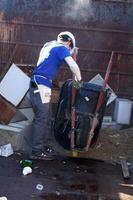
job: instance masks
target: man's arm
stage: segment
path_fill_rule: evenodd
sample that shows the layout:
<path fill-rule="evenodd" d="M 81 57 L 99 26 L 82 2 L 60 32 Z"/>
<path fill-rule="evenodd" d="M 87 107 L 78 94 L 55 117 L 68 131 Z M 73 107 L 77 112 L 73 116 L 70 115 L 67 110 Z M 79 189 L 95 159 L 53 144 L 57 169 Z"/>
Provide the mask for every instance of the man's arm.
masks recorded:
<path fill-rule="evenodd" d="M 77 81 L 81 81 L 81 73 L 78 65 L 77 64 L 71 56 L 69 56 L 65 58 L 66 63 L 67 63 L 70 68 L 70 69 L 74 75 L 74 77 L 75 77 Z"/>

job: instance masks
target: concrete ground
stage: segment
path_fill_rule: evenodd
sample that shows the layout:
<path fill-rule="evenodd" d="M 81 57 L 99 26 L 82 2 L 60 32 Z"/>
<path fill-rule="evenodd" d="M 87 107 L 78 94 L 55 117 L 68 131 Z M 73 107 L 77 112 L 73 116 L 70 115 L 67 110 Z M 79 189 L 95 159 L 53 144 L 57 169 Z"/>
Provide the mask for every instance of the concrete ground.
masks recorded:
<path fill-rule="evenodd" d="M 55 160 L 51 161 L 33 161 L 33 172 L 25 177 L 22 173 L 22 169 L 20 163 L 21 160 L 28 159 L 28 156 L 15 152 L 21 149 L 23 149 L 28 154 L 31 150 L 31 126 L 29 126 L 20 132 L 16 132 L 4 130 L 0 130 L 1 145 L 11 143 L 15 151 L 14 155 L 7 157 L 0 157 L 0 200 L 4 195 L 9 200 L 133 200 L 133 161 L 129 161 L 130 179 L 124 179 L 121 166 L 117 159 L 117 162 L 113 160 L 107 161 L 101 161 L 102 157 L 98 160 L 81 158 L 72 158 L 68 157 L 68 155 L 58 144 L 54 144 L 54 148 L 59 153 Z M 36 188 L 37 184 L 43 185 L 43 189 L 39 190 Z M 95 150 L 99 151 L 99 148 Z M 116 145 L 120 148 L 120 146 Z M 101 152 L 101 156 L 103 155 Z"/>
<path fill-rule="evenodd" d="M 22 169 L 19 161 L 29 158 L 28 157 L 18 153 L 11 156 L 7 157 L 0 157 L 0 197 L 5 196 L 9 200 L 133 200 L 133 172 L 131 168 L 130 173 L 131 177 L 127 180 L 123 178 L 120 164 L 113 162 L 107 162 L 95 160 L 74 158 L 57 156 L 55 160 L 51 161 L 38 161 L 40 160 L 33 161 L 33 172 L 25 177 L 22 173 Z M 37 184 L 43 185 L 43 189 L 39 190 L 36 188 Z"/>

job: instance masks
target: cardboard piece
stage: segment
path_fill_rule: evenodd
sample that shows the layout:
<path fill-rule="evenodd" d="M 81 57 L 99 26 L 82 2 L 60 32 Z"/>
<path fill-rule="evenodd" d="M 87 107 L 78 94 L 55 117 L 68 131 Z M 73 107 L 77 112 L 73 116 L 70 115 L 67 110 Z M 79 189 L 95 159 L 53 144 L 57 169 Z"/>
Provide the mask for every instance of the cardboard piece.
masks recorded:
<path fill-rule="evenodd" d="M 100 74 L 97 74 L 96 76 L 92 78 L 89 82 L 95 84 L 102 86 L 104 81 L 104 80 Z M 107 83 L 107 87 L 105 88 L 110 89 L 111 93 L 110 98 L 108 100 L 107 105 L 108 105 L 114 101 L 117 97 L 117 96 L 114 92 Z"/>

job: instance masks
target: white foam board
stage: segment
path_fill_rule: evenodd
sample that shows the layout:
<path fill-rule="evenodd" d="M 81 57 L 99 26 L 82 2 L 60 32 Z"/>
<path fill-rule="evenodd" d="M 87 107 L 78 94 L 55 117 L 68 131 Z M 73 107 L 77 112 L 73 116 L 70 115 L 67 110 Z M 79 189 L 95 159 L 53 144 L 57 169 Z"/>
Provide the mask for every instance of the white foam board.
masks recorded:
<path fill-rule="evenodd" d="M 34 117 L 34 113 L 32 108 L 23 108 L 18 110 L 30 121 L 32 121 Z"/>
<path fill-rule="evenodd" d="M 0 84 L 0 93 L 3 97 L 14 105 L 17 106 L 20 102 L 28 90 L 29 89 L 29 85 L 30 79 L 22 70 L 17 67 L 17 65 L 13 64 L 11 66 L 2 80 Z"/>

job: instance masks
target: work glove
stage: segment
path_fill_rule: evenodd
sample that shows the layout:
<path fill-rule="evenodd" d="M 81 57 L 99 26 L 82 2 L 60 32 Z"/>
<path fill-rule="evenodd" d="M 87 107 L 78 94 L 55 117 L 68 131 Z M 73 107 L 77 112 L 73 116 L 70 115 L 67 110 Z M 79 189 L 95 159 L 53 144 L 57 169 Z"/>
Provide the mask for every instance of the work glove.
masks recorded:
<path fill-rule="evenodd" d="M 73 80 L 73 87 L 78 88 L 76 89 L 80 89 L 83 85 L 83 81 L 81 80 L 82 81 Z"/>

